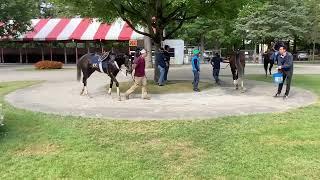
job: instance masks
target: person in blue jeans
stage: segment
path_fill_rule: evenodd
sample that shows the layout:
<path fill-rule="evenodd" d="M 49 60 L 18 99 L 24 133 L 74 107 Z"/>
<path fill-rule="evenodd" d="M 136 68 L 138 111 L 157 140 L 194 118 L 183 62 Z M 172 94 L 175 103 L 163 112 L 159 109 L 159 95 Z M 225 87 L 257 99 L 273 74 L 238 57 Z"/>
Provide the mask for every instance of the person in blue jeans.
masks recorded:
<path fill-rule="evenodd" d="M 200 70 L 200 60 L 199 56 L 200 52 L 199 50 L 194 50 L 193 52 L 194 56 L 192 58 L 192 62 L 191 60 L 192 66 L 192 70 L 194 75 L 193 86 L 193 90 L 197 92 L 199 92 L 200 91 L 198 87 L 199 82 Z"/>
<path fill-rule="evenodd" d="M 166 64 L 165 59 L 164 50 L 165 49 L 161 48 L 157 55 L 156 60 L 157 58 L 158 68 L 160 72 L 160 76 L 158 81 L 158 85 L 160 86 L 164 86 L 164 81 L 165 83 L 164 77 L 165 79 Z"/>

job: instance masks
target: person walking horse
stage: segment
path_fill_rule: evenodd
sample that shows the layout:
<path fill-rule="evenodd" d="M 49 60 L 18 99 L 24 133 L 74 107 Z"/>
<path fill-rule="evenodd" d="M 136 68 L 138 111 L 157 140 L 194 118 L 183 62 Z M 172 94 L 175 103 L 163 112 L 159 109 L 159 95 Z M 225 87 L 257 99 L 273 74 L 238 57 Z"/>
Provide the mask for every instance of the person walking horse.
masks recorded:
<path fill-rule="evenodd" d="M 159 87 L 160 86 L 164 86 L 164 81 L 165 83 L 164 77 L 165 79 L 166 64 L 164 52 L 164 49 L 162 48 L 161 47 L 159 51 L 156 55 L 156 58 L 158 66 L 158 67 L 160 74 L 158 82 Z"/>
<path fill-rule="evenodd" d="M 139 52 L 140 55 L 137 59 L 136 57 L 131 68 L 134 69 L 134 83 L 125 93 L 125 97 L 128 101 L 130 94 L 132 94 L 140 85 L 142 88 L 142 99 L 147 99 L 149 100 L 150 98 L 147 93 L 147 80 L 145 72 L 145 58 L 147 55 L 147 53 L 145 49 L 143 49 Z"/>
<path fill-rule="evenodd" d="M 213 68 L 213 76 L 215 80 L 216 84 L 220 85 L 219 72 L 220 74 L 220 63 L 224 61 L 223 60 L 218 53 L 215 53 L 215 57 L 212 58 L 210 62 Z"/>
<path fill-rule="evenodd" d="M 285 45 L 281 45 L 279 49 L 279 51 L 280 55 L 277 57 L 278 67 L 278 71 L 283 73 L 283 82 L 278 85 L 278 90 L 274 97 L 279 97 L 281 93 L 283 86 L 284 82 L 286 82 L 286 90 L 285 94 L 283 98 L 286 99 L 288 98 L 290 90 L 293 73 L 293 57 L 291 53 L 287 52 L 287 49 Z"/>
<path fill-rule="evenodd" d="M 170 66 L 170 56 L 169 49 L 170 49 L 169 45 L 165 45 L 164 50 L 164 54 L 166 66 L 165 71 L 164 77 L 164 81 L 167 82 L 168 80 L 168 73 Z"/>

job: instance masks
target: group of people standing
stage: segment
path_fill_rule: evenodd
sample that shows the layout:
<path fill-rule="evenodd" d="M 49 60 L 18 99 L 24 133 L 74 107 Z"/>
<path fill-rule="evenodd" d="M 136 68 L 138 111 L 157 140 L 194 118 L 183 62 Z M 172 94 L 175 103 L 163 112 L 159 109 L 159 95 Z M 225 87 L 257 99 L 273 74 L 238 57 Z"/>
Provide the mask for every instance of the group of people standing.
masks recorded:
<path fill-rule="evenodd" d="M 163 87 L 168 80 L 168 73 L 170 65 L 170 55 L 169 51 L 170 47 L 167 45 L 165 45 L 164 48 L 160 48 L 159 52 L 156 55 L 157 67 L 160 73 L 158 81 L 158 85 Z"/>
<path fill-rule="evenodd" d="M 200 70 L 200 51 L 196 49 L 197 50 L 193 50 L 193 56 L 191 61 L 193 74 L 194 76 L 193 85 L 193 89 L 195 92 L 199 92 L 200 90 L 198 86 L 199 86 Z M 220 71 L 220 63 L 225 61 L 220 57 L 221 56 L 217 53 L 215 53 L 215 55 L 210 61 L 211 66 L 212 64 L 213 72 L 212 70 L 213 77 L 215 80 L 216 84 L 220 85 L 220 81 L 219 77 Z"/>
<path fill-rule="evenodd" d="M 125 93 L 125 98 L 129 100 L 129 96 L 139 87 L 143 88 L 142 89 L 142 99 L 147 99 L 149 101 L 150 97 L 147 92 L 147 81 L 145 69 L 145 59 L 147 56 L 148 52 L 144 49 L 140 50 L 138 49 L 135 53 L 135 55 L 133 63 L 132 68 L 134 72 L 134 78 L 133 76 L 134 83 Z M 160 76 L 158 81 L 158 85 L 160 86 L 164 86 L 167 81 L 168 73 L 170 65 L 170 59 L 169 46 L 165 44 L 165 47 L 160 49 L 156 56 L 157 64 L 157 66 L 160 72 Z"/>
<path fill-rule="evenodd" d="M 277 70 L 283 74 L 283 82 L 279 84 L 278 89 L 274 97 L 279 97 L 283 87 L 285 81 L 286 83 L 286 91 L 283 97 L 287 99 L 289 95 L 293 73 L 293 57 L 291 53 L 287 51 L 287 47 L 282 44 L 277 50 L 276 48 L 270 57 L 272 63 L 277 64 Z M 147 51 L 143 49 L 141 51 L 137 51 L 133 62 L 134 76 L 134 84 L 125 94 L 126 99 L 129 99 L 129 95 L 134 92 L 137 87 L 142 86 L 142 99 L 150 99 L 147 93 L 147 80 L 145 72 L 145 58 L 147 55 Z M 159 86 L 164 86 L 167 81 L 168 73 L 170 65 L 170 58 L 169 49 L 170 47 L 166 45 L 165 47 L 160 49 L 160 51 L 156 55 L 157 66 L 160 72 L 158 83 Z M 194 77 L 192 84 L 193 84 L 193 89 L 196 93 L 200 91 L 199 87 L 200 71 L 200 50 L 193 50 L 193 56 L 191 62 L 192 66 L 192 70 Z M 210 61 L 213 69 L 212 73 L 216 84 L 220 85 L 219 72 L 220 74 L 220 63 L 224 61 L 217 52 L 214 57 Z"/>
<path fill-rule="evenodd" d="M 269 49 L 265 52 L 263 57 L 264 61 L 264 66 L 266 75 L 267 77 L 268 64 L 270 64 L 269 70 L 270 76 L 273 65 L 277 65 L 277 71 L 281 73 L 282 73 L 283 81 L 278 86 L 278 90 L 274 96 L 275 97 L 279 97 L 281 94 L 284 83 L 286 83 L 286 89 L 285 93 L 283 97 L 285 99 L 287 99 L 289 95 L 293 73 L 293 55 L 289 52 L 287 51 L 287 47 L 282 43 L 276 43 L 273 47 L 272 49 Z"/>

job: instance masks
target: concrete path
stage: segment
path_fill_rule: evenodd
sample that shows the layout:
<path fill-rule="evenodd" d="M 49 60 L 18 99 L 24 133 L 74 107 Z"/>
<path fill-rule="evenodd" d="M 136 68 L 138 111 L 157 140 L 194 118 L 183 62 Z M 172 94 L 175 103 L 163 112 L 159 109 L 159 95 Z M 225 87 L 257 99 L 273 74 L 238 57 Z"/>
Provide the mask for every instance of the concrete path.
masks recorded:
<path fill-rule="evenodd" d="M 6 96 L 6 100 L 15 106 L 20 108 L 57 114 L 104 118 L 111 119 L 138 120 L 182 119 L 192 119 L 261 113 L 270 112 L 279 112 L 311 104 L 315 102 L 317 98 L 315 95 L 308 91 L 292 87 L 291 96 L 287 101 L 283 101 L 282 98 L 271 98 L 277 88 L 273 84 L 250 81 L 246 82 L 247 92 L 243 94 L 233 88 L 231 78 L 221 77 L 224 82 L 222 87 L 213 86 L 211 89 L 198 93 L 185 93 L 175 94 L 153 95 L 150 101 L 140 99 L 138 94 L 134 99 L 126 101 L 117 101 L 115 94 L 109 97 L 106 93 L 105 85 L 109 82 L 109 78 L 105 75 L 95 72 L 88 82 L 88 87 L 91 98 L 78 95 L 83 85 L 75 80 L 76 70 L 34 72 L 32 71 L 15 71 L 19 66 L 14 67 L 0 67 L 0 81 L 27 80 L 46 80 L 46 82 L 32 87 L 16 91 Z M 192 75 L 189 66 L 181 66 L 183 67 L 171 68 L 169 79 L 192 79 Z M 295 70 L 296 74 L 302 73 L 304 74 L 308 73 L 315 74 L 320 72 L 320 66 L 314 65 L 298 65 Z M 211 69 L 209 65 L 202 65 L 201 70 L 201 80 L 206 81 L 211 81 Z M 251 73 L 255 74 L 264 72 L 262 66 L 252 65 L 248 65 L 246 70 L 247 74 Z M 231 75 L 230 69 L 226 69 L 221 72 L 222 75 Z M 148 70 L 147 76 L 150 80 L 153 74 L 152 70 Z M 121 82 L 129 80 L 119 74 Z"/>

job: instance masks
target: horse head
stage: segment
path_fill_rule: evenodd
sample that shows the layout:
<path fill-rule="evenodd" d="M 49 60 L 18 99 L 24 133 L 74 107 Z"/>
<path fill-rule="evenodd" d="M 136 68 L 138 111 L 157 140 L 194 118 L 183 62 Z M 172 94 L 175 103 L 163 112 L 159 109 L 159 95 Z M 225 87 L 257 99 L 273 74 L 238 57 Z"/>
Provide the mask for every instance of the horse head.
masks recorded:
<path fill-rule="evenodd" d="M 132 74 L 133 70 L 132 65 L 133 64 L 131 59 L 130 56 L 124 54 L 123 56 L 124 60 L 124 64 L 126 68 L 126 76 L 128 74 Z"/>

